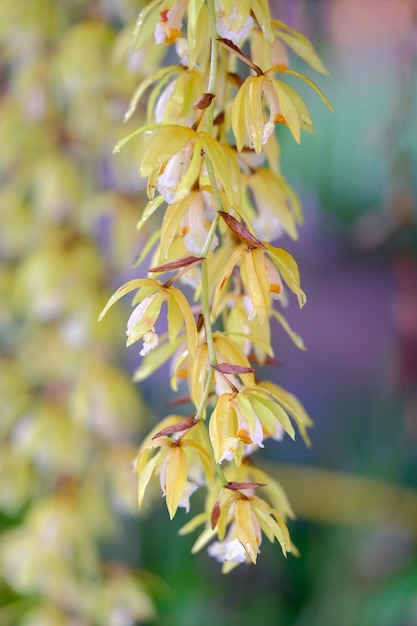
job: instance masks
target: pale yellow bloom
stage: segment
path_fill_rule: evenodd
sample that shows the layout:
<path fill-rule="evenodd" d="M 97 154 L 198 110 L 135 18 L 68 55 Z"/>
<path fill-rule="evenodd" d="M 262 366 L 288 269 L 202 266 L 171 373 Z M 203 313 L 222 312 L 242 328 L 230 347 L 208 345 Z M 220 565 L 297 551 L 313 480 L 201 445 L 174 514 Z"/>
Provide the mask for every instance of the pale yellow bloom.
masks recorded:
<path fill-rule="evenodd" d="M 156 44 L 170 44 L 175 42 L 181 35 L 182 21 L 187 5 L 187 0 L 179 0 L 170 7 L 160 10 L 159 19 L 154 34 Z"/>

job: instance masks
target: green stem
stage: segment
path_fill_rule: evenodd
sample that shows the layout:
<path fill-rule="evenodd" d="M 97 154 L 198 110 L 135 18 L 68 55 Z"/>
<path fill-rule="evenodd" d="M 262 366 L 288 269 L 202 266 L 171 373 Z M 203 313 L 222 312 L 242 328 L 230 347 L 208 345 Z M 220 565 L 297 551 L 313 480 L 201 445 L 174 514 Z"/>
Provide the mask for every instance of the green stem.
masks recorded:
<path fill-rule="evenodd" d="M 211 35 L 211 48 L 210 71 L 207 92 L 211 94 L 216 94 L 218 59 L 218 36 L 216 26 L 216 19 L 214 5 L 214 0 L 207 0 L 207 4 Z M 214 113 L 215 104 L 214 106 L 215 98 L 206 111 L 206 128 L 209 135 L 213 127 Z"/>
<path fill-rule="evenodd" d="M 216 364 L 217 360 L 215 350 L 212 325 L 210 317 L 211 311 L 210 304 L 207 256 L 216 231 L 219 219 L 219 212 L 222 208 L 221 198 L 218 190 L 213 166 L 206 154 L 205 159 L 213 196 L 217 211 L 210 228 L 207 237 L 201 256 L 204 257 L 201 263 L 201 300 L 209 359 L 210 365 Z M 206 379 L 203 394 L 198 407 L 195 419 L 200 421 L 207 448 L 210 452 L 215 470 L 222 485 L 228 484 L 220 466 L 216 461 L 208 431 L 208 427 L 205 421 L 205 411 L 213 382 L 214 376 L 214 369 L 210 367 Z M 218 60 L 218 48 L 214 0 L 207 0 L 211 35 L 211 53 L 209 78 L 207 91 L 212 94 L 216 94 Z M 214 99 L 206 111 L 205 120 L 207 133 L 212 135 L 214 115 Z"/>

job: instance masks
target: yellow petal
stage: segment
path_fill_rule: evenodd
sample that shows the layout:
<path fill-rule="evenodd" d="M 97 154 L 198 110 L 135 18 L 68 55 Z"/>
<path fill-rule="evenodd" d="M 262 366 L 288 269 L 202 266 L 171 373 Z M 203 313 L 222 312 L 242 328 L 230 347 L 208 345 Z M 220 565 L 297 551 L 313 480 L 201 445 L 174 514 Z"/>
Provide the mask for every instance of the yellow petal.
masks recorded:
<path fill-rule="evenodd" d="M 320 97 L 329 109 L 331 111 L 333 111 L 333 108 L 331 104 L 317 85 L 306 76 L 294 70 L 291 70 L 287 68 L 283 68 L 282 66 L 274 66 L 268 70 L 268 74 L 270 72 L 275 72 L 284 73 L 296 76 L 308 84 Z"/>
<path fill-rule="evenodd" d="M 269 281 L 266 269 L 262 250 L 254 250 L 246 252 L 244 264 L 244 281 L 254 307 L 259 324 L 264 324 L 270 304 L 269 291 Z"/>
<path fill-rule="evenodd" d="M 295 140 L 299 144 L 300 142 L 300 121 L 299 114 L 295 105 L 279 81 L 272 80 L 271 83 L 278 99 L 279 105 L 289 129 Z"/>
<path fill-rule="evenodd" d="M 236 431 L 237 423 L 235 414 L 231 406 L 231 401 L 234 395 L 227 393 L 228 394 L 223 394 L 219 397 L 215 408 L 210 418 L 209 427 L 209 433 L 216 462 L 222 457 L 226 447 L 226 439 L 234 435 Z"/>
<path fill-rule="evenodd" d="M 134 325 L 130 328 L 126 344 L 128 347 L 142 338 L 149 330 L 153 328 L 159 316 L 164 298 L 164 293 L 160 290 L 151 301 L 149 305 L 146 309 L 143 314 Z"/>
<path fill-rule="evenodd" d="M 218 314 L 218 309 L 223 295 L 225 291 L 234 268 L 240 257 L 245 254 L 245 246 L 242 245 L 235 249 L 226 262 L 221 270 L 223 274 L 219 274 L 216 278 L 217 286 L 214 294 L 212 306 L 212 316 L 216 318 Z"/>
<path fill-rule="evenodd" d="M 294 89 L 285 83 L 281 81 L 276 81 L 276 83 L 280 85 L 282 89 L 288 96 L 291 100 L 296 108 L 299 116 L 300 125 L 301 129 L 305 131 L 310 133 L 314 132 L 314 127 L 312 119 L 309 111 L 304 101 L 295 89 Z"/>
<path fill-rule="evenodd" d="M 215 332 L 214 335 L 215 349 L 218 362 L 226 362 L 247 367 L 251 367 L 250 363 L 247 357 L 235 341 L 221 333 Z M 245 386 L 251 386 L 255 384 L 254 373 L 248 373 L 246 374 L 241 374 L 240 376 Z"/>
<path fill-rule="evenodd" d="M 276 318 L 298 348 L 302 350 L 306 350 L 305 344 L 300 336 L 292 330 L 289 324 L 283 315 L 274 309 L 272 309 L 271 314 Z"/>
<path fill-rule="evenodd" d="M 181 221 L 189 208 L 194 198 L 195 194 L 201 192 L 191 192 L 186 198 L 168 205 L 164 215 L 161 231 L 161 254 L 162 258 L 167 258 L 169 248 L 174 238 L 178 233 Z"/>
<path fill-rule="evenodd" d="M 140 48 L 143 44 L 154 32 L 158 19 L 158 11 L 154 10 L 162 0 L 154 0 L 143 8 L 138 17 L 135 27 L 130 45 L 132 52 L 134 52 Z"/>
<path fill-rule="evenodd" d="M 168 511 L 171 519 L 173 519 L 181 499 L 183 495 L 187 480 L 187 461 L 185 452 L 180 445 L 172 445 L 168 453 L 167 471 L 166 480 L 166 498 Z"/>
<path fill-rule="evenodd" d="M 232 187 L 229 163 L 225 153 L 223 144 L 213 138 L 205 132 L 200 132 L 198 135 L 200 141 L 203 149 L 213 166 L 216 177 L 219 180 L 223 187 L 229 202 L 233 204 L 234 200 L 235 200 Z"/>
<path fill-rule="evenodd" d="M 157 129 L 152 132 L 149 142 L 144 154 L 140 169 L 140 175 L 143 177 L 149 176 L 152 172 L 176 154 L 191 140 L 195 137 L 195 132 L 190 128 L 178 125 L 171 124 L 160 126 L 159 124 Z"/>
<path fill-rule="evenodd" d="M 301 309 L 306 304 L 306 296 L 300 286 L 300 279 L 298 266 L 294 258 L 288 252 L 281 248 L 276 248 L 269 244 L 264 242 L 271 259 L 277 267 L 283 279 L 291 290 L 297 297 Z"/>
<path fill-rule="evenodd" d="M 169 342 L 173 343 L 178 335 L 184 324 L 184 321 L 181 312 L 181 310 L 174 296 L 167 299 L 167 314 L 168 328 Z M 172 290 L 170 290 L 171 296 L 172 294 Z"/>
<path fill-rule="evenodd" d="M 140 279 L 135 279 L 123 285 L 113 294 L 100 314 L 97 320 L 101 321 L 106 313 L 110 308 L 114 304 L 125 295 L 130 292 L 143 286 L 154 286 L 159 288 L 160 284 L 155 281 L 156 280 L 145 278 Z"/>
<path fill-rule="evenodd" d="M 258 544 L 255 530 L 252 518 L 252 513 L 250 503 L 247 499 L 240 499 L 236 502 L 235 509 L 235 518 L 237 526 L 237 537 L 244 548 L 248 557 L 251 562 L 256 563 L 258 548 Z"/>
<path fill-rule="evenodd" d="M 233 102 L 231 113 L 232 128 L 236 141 L 236 146 L 238 151 L 241 152 L 244 146 L 246 127 L 245 120 L 245 102 L 247 97 L 247 93 L 249 85 L 249 78 L 247 78 L 239 90 Z"/>
<path fill-rule="evenodd" d="M 133 375 L 133 382 L 139 382 L 145 380 L 161 367 L 164 363 L 170 359 L 183 339 L 183 337 L 178 337 L 175 342 L 161 342 L 157 347 L 153 349 L 147 357 L 135 371 Z"/>
<path fill-rule="evenodd" d="M 248 84 L 247 95 L 245 101 L 245 119 L 246 129 L 249 139 L 249 146 L 254 148 L 255 152 L 259 155 L 262 149 L 264 130 L 264 117 L 262 101 L 262 88 L 265 80 L 264 76 L 256 76 L 248 78 Z"/>
<path fill-rule="evenodd" d="M 174 298 L 182 314 L 186 329 L 187 345 L 190 356 L 194 359 L 196 352 L 198 338 L 195 319 L 187 299 L 181 291 L 172 286 L 168 288 L 170 297 Z"/>
<path fill-rule="evenodd" d="M 295 433 L 294 428 L 285 410 L 281 407 L 279 403 L 275 402 L 262 393 L 262 391 L 259 387 L 253 395 L 253 400 L 260 412 L 259 416 L 262 422 L 262 417 L 264 417 L 267 429 L 270 434 L 274 434 L 276 424 L 275 422 L 276 418 L 290 437 L 294 440 L 295 438 Z M 273 422 L 270 420 L 270 416 L 270 413 L 274 418 Z"/>
<path fill-rule="evenodd" d="M 151 458 L 151 459 L 145 466 L 141 471 L 139 475 L 138 488 L 138 504 L 139 508 L 141 507 L 146 488 L 151 478 L 158 466 L 162 461 L 161 450 Z"/>
<path fill-rule="evenodd" d="M 273 27 L 277 26 L 276 32 L 277 36 L 289 46 L 298 56 L 304 60 L 314 69 L 322 74 L 329 75 L 328 71 L 317 54 L 311 42 L 297 30 L 292 28 L 280 21 L 273 21 Z"/>
<path fill-rule="evenodd" d="M 254 497 L 252 500 L 252 506 L 258 520 L 263 531 L 270 537 L 271 534 L 276 537 L 281 546 L 284 555 L 285 557 L 287 551 L 291 551 L 291 543 L 287 527 L 276 511 L 270 507 L 267 503 L 258 497 Z"/>
<path fill-rule="evenodd" d="M 177 201 L 183 199 L 189 194 L 201 171 L 202 160 L 200 143 L 197 139 L 194 144 L 192 156 L 187 170 L 180 180 L 177 187 L 174 200 Z"/>
<path fill-rule="evenodd" d="M 158 71 L 147 77 L 141 82 L 134 93 L 133 97 L 132 97 L 123 121 L 126 122 L 128 121 L 134 112 L 138 104 L 140 99 L 147 89 L 155 82 L 165 77 L 165 80 L 169 80 L 170 76 L 178 72 L 179 69 L 178 66 L 169 66 L 158 69 Z M 162 81 L 162 85 L 164 84 Z"/>
<path fill-rule="evenodd" d="M 189 368 L 189 385 L 191 398 L 195 406 L 199 406 L 202 397 L 207 374 L 208 360 L 208 354 L 207 343 L 202 343 L 197 349 L 195 358 L 193 359 Z"/>
<path fill-rule="evenodd" d="M 252 0 L 251 3 L 252 10 L 266 40 L 272 42 L 274 38 L 274 34 L 272 29 L 271 18 L 269 8 L 269 2 L 266 0 Z"/>

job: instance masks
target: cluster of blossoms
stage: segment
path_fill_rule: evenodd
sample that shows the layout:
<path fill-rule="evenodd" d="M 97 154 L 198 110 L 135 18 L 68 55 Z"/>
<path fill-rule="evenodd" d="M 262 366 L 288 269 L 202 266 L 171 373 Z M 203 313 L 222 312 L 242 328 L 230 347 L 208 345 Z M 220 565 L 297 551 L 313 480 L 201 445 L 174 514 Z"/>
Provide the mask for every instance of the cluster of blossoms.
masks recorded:
<path fill-rule="evenodd" d="M 190 508 L 190 496 L 200 487 L 206 488 L 205 508 L 181 530 L 185 533 L 204 526 L 193 548 L 194 552 L 209 543 L 208 550 L 228 571 L 241 562 L 256 562 L 263 533 L 272 541 L 277 538 L 284 553 L 294 551 L 285 522 L 292 512 L 281 487 L 252 462 L 252 455 L 269 438 L 281 440 L 285 433 L 295 438 L 294 423 L 307 444 L 310 419 L 295 397 L 274 382 L 259 380 L 257 372 L 274 355 L 271 343 L 271 321 L 277 321 L 301 350 L 304 345 L 275 304 L 285 307 L 290 290 L 302 308 L 306 301 L 295 259 L 285 250 L 270 243 L 284 233 L 295 240 L 302 216 L 299 200 L 280 172 L 276 125 L 285 126 L 299 143 L 301 130 L 311 131 L 313 127 L 308 108 L 298 93 L 281 79 L 290 74 L 308 83 L 330 108 L 320 89 L 305 76 L 289 68 L 285 44 L 317 70 L 326 72 L 309 41 L 295 30 L 271 18 L 267 0 L 153 0 L 139 15 L 132 45 L 134 52 L 153 38 L 157 44 L 175 48 L 180 64 L 164 66 L 139 84 L 125 117 L 129 120 L 147 93 L 147 123 L 120 141 L 114 149 L 118 153 L 129 140 L 141 141 L 140 176 L 147 178 L 148 203 L 138 224 L 139 230 L 151 216 L 161 214 L 159 229 L 145 247 L 139 263 L 152 251 L 151 265 L 147 277 L 132 280 L 118 289 L 103 310 L 101 317 L 123 296 L 134 291 L 134 308 L 127 324 L 127 345 L 143 340 L 142 361 L 133 378 L 142 381 L 170 359 L 172 389 L 188 385 L 186 400 L 192 407 L 188 416 L 172 414 L 164 418 L 143 442 L 134 465 L 139 475 L 139 506 L 151 480 L 158 476 L 171 519 L 179 507 Z M 161 335 L 157 329 L 163 303 L 167 305 L 167 331 Z"/>

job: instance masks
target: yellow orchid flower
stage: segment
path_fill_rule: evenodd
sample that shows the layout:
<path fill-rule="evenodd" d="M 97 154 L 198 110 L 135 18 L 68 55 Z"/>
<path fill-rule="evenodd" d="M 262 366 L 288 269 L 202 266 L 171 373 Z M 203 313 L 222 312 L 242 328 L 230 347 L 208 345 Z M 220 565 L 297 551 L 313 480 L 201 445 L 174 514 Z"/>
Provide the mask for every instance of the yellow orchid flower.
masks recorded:
<path fill-rule="evenodd" d="M 252 215 L 251 224 L 257 237 L 263 240 L 273 241 L 285 232 L 294 240 L 298 239 L 297 224 L 302 224 L 302 215 L 300 203 L 296 195 L 283 177 L 264 168 L 258 168 L 246 178 L 246 189 L 253 193 L 254 203 L 257 212 Z M 250 211 L 250 203 L 246 193 L 246 211 Z"/>
<path fill-rule="evenodd" d="M 172 415 L 167 417 L 155 427 L 142 444 L 134 464 L 135 469 L 139 475 L 138 490 L 138 496 L 139 508 L 142 504 L 144 495 L 152 476 L 159 475 L 162 493 L 166 497 L 167 507 L 172 520 L 179 506 L 189 511 L 189 497 L 201 485 L 212 476 L 209 454 L 195 438 L 188 435 L 198 429 L 198 423 L 191 418 L 187 420 L 180 416 Z M 159 448 L 155 455 L 153 452 Z"/>
<path fill-rule="evenodd" d="M 118 289 L 110 299 L 99 316 L 100 321 L 112 305 L 126 294 L 137 289 L 137 293 L 133 301 L 134 304 L 138 303 L 127 322 L 127 346 L 131 345 L 148 334 L 142 354 L 146 354 L 152 342 L 154 348 L 157 344 L 157 339 L 154 327 L 161 310 L 162 303 L 166 300 L 168 307 L 168 332 L 170 341 L 174 342 L 184 325 L 186 330 L 187 344 L 190 354 L 194 355 L 197 343 L 197 332 L 194 317 L 188 302 L 182 292 L 169 284 L 162 284 L 158 281 L 148 278 L 131 280 Z"/>
<path fill-rule="evenodd" d="M 300 143 L 300 129 L 313 130 L 313 125 L 308 110 L 304 102 L 297 92 L 286 84 L 274 78 L 273 73 L 285 73 L 299 77 L 310 85 L 318 94 L 329 109 L 333 110 L 331 105 L 317 85 L 300 73 L 281 66 L 273 66 L 264 73 L 257 67 L 257 76 L 249 76 L 240 88 L 232 106 L 232 128 L 236 139 L 237 149 L 242 151 L 247 137 L 249 147 L 259 154 L 273 132 L 276 122 L 287 125 L 296 142 Z M 265 122 L 265 104 L 270 116 Z"/>
<path fill-rule="evenodd" d="M 160 125 L 152 124 L 140 128 L 118 142 L 113 150 L 117 154 L 125 144 L 137 135 L 144 133 L 148 136 L 148 143 L 144 151 L 139 172 L 142 177 L 148 177 L 148 194 L 151 199 L 157 188 L 167 202 L 172 203 L 184 198 L 190 193 L 201 172 L 206 154 L 213 166 L 216 178 L 225 192 L 228 202 L 232 205 L 239 200 L 240 191 L 237 182 L 239 178 L 237 160 L 235 155 L 229 146 L 224 145 L 214 139 L 204 131 L 196 131 L 189 127 L 173 124 Z M 206 184 L 202 181 L 201 187 Z"/>

